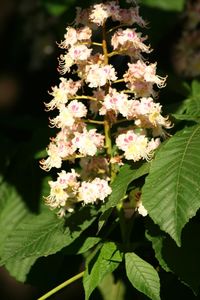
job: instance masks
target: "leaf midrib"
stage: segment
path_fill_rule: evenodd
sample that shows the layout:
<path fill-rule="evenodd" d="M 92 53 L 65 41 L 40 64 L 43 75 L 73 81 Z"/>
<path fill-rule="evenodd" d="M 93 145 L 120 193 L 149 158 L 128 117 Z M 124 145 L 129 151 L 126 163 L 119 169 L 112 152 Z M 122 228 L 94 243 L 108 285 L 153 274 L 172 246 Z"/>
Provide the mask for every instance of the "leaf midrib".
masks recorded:
<path fill-rule="evenodd" d="M 140 267 L 137 266 L 137 259 L 138 259 L 136 255 L 135 257 L 136 263 L 133 263 L 131 269 L 131 271 L 134 267 L 135 264 L 135 267 L 138 273 L 139 273 L 145 283 L 146 282 L 148 285 L 148 291 L 150 291 L 151 295 L 155 296 L 157 297 L 152 290 L 152 286 L 150 285 L 148 280 L 146 280 L 146 278 L 140 270 Z M 151 272 L 147 273 L 149 272 L 146 272 L 147 275 L 154 276 L 154 274 L 152 274 L 151 266 L 148 266 L 148 270 Z M 151 279 L 149 280 L 155 283 L 155 280 L 153 279 Z M 140 264 L 140 260 L 138 263 Z M 146 269 L 146 267 L 143 268 Z M 140 257 L 139 259 L 141 259 Z"/>
<path fill-rule="evenodd" d="M 178 221 L 177 209 L 178 205 L 178 198 L 180 181 L 180 177 L 181 173 L 184 160 L 185 157 L 189 146 L 191 141 L 196 133 L 200 128 L 199 125 L 194 131 L 190 137 L 183 152 L 182 158 L 180 162 L 180 164 L 178 168 L 177 180 L 176 185 L 175 208 L 175 220 L 176 228 L 179 228 L 177 227 Z M 180 231 L 182 229 L 181 227 Z"/>
<path fill-rule="evenodd" d="M 29 243 L 24 246 L 25 247 L 18 248 L 17 252 L 16 250 L 12 255 L 10 255 L 2 260 L 2 263 L 4 263 L 8 260 L 13 258 L 14 257 L 19 253 L 23 250 L 21 249 L 26 249 L 30 246 L 34 244 L 44 236 L 49 234 L 52 230 L 52 228 L 51 226 L 51 230 L 47 231 L 46 231 L 37 238 L 36 238 Z M 24 258 L 28 257 L 33 256 L 33 254 L 34 253 L 29 253 L 26 257 L 26 255 L 21 256 L 21 258 Z M 56 229 L 58 229 L 56 228 L 60 226 L 60 224 L 55 224 L 55 227 L 53 227 L 54 231 Z M 34 257 L 35 255 L 36 257 L 40 254 L 38 252 L 37 255 L 35 253 Z M 45 254 L 44 255 L 45 257 Z"/>

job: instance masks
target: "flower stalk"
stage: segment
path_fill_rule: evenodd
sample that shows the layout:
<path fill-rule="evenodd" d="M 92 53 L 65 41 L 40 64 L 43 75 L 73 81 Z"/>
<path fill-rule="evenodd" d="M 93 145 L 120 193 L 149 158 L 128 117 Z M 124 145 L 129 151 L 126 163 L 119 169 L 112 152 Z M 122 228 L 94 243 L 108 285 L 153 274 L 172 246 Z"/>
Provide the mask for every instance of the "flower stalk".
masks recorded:
<path fill-rule="evenodd" d="M 84 273 L 84 271 L 83 271 L 67 280 L 53 289 L 48 292 L 36 300 L 43 300 L 48 299 L 48 298 L 56 293 L 62 289 L 66 287 L 72 283 L 83 277 Z"/>

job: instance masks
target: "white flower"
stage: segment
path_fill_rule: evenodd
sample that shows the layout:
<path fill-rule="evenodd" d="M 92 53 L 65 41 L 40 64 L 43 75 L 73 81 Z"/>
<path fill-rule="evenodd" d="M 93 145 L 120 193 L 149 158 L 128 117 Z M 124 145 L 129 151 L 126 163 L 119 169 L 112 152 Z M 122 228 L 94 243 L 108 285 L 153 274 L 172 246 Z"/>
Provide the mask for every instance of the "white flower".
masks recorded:
<path fill-rule="evenodd" d="M 81 42 L 85 41 L 90 42 L 90 39 L 92 35 L 92 30 L 87 26 L 79 28 L 77 30 L 77 37 L 78 41 L 82 41 Z"/>
<path fill-rule="evenodd" d="M 72 144 L 77 148 L 82 155 L 86 156 L 88 155 L 93 156 L 96 154 L 97 150 L 102 148 L 104 143 L 104 136 L 98 133 L 96 133 L 96 129 L 92 129 L 88 131 L 85 128 L 82 133 L 76 132 L 74 134 L 74 139 L 72 140 Z"/>
<path fill-rule="evenodd" d="M 146 159 L 146 160 L 150 159 L 152 155 L 152 151 L 159 145 L 159 139 L 153 140 L 152 138 L 150 142 L 149 142 L 147 137 L 145 135 L 141 134 L 137 134 L 132 130 L 130 130 L 126 132 L 128 133 L 123 134 L 119 134 L 116 140 L 116 144 L 118 148 L 124 151 L 124 155 L 127 160 L 130 160 L 137 161 L 141 159 Z"/>
<path fill-rule="evenodd" d="M 76 44 L 72 46 L 71 46 L 65 55 L 60 55 L 59 64 L 59 69 L 58 67 L 59 72 L 63 75 L 67 72 L 70 72 L 71 67 L 72 67 L 76 62 L 77 64 L 83 61 L 85 61 L 90 57 L 92 50 L 93 49 L 89 49 L 86 45 Z"/>
<path fill-rule="evenodd" d="M 105 65 L 101 66 L 98 64 L 93 64 L 91 65 L 87 65 L 85 70 L 86 74 L 86 80 L 85 78 L 86 83 L 89 83 L 89 87 L 93 88 L 94 87 L 99 87 L 103 86 L 109 81 L 113 81 L 117 79 L 115 70 L 112 65 Z"/>
<path fill-rule="evenodd" d="M 46 171 L 50 171 L 52 167 L 60 168 L 62 164 L 62 160 L 59 154 L 58 150 L 58 146 L 54 143 L 50 143 L 47 149 L 47 151 L 48 157 L 46 159 L 42 159 L 40 162 L 40 165 L 42 169 Z"/>
<path fill-rule="evenodd" d="M 64 36 L 65 39 L 59 45 L 60 48 L 64 48 L 66 49 L 71 47 L 80 42 L 90 42 L 90 40 L 92 33 L 91 29 L 87 26 L 86 26 L 76 29 L 72 27 L 67 27 L 66 29 L 67 31 L 65 35 Z"/>
<path fill-rule="evenodd" d="M 64 171 L 63 169 L 60 173 L 57 174 L 59 175 L 57 179 L 57 183 L 64 189 L 68 188 L 66 187 L 71 187 L 75 188 L 76 186 L 76 188 L 80 185 L 78 184 L 77 183 L 77 177 L 79 177 L 79 174 L 73 169 L 71 169 L 71 172 L 66 173 L 65 169 Z"/>
<path fill-rule="evenodd" d="M 53 96 L 53 98 L 49 103 L 45 103 L 47 110 L 51 110 L 55 108 L 60 108 L 58 107 L 62 106 L 68 102 L 68 97 L 70 97 L 76 94 L 76 93 L 81 86 L 81 81 L 74 81 L 71 79 L 67 80 L 66 78 L 61 77 L 60 80 L 61 81 L 58 87 L 57 86 L 53 87 L 52 88 L 52 92 L 49 92 L 49 94 Z"/>
<path fill-rule="evenodd" d="M 78 119 L 82 118 L 80 117 L 85 117 L 87 113 L 87 109 L 85 105 L 83 103 L 76 101 L 78 100 L 74 100 L 70 102 L 67 107 L 64 106 L 59 108 L 59 115 L 53 119 L 50 120 L 50 122 L 52 126 L 56 126 L 58 128 L 68 127 L 71 128 L 77 120 Z"/>
<path fill-rule="evenodd" d="M 148 213 L 144 206 L 143 205 L 141 201 L 139 201 L 137 205 L 138 205 L 137 209 L 139 214 L 143 216 L 144 217 L 148 215 Z"/>
<path fill-rule="evenodd" d="M 147 97 L 156 93 L 153 90 L 153 85 L 155 84 L 160 88 L 165 86 L 166 78 L 156 75 L 156 63 L 152 64 L 145 64 L 143 61 L 139 60 L 137 62 L 132 64 L 128 63 L 129 68 L 127 72 L 123 76 L 126 83 L 127 81 L 127 87 L 133 91 L 137 97 Z"/>
<path fill-rule="evenodd" d="M 74 100 L 70 102 L 67 107 L 69 111 L 75 119 L 76 118 L 81 118 L 86 116 L 87 114 L 87 109 L 85 105 L 83 103 L 76 100 Z"/>
<path fill-rule="evenodd" d="M 48 158 L 40 161 L 41 167 L 43 169 L 47 171 L 49 171 L 52 167 L 59 168 L 60 168 L 62 164 L 62 160 L 69 159 L 73 159 L 75 155 L 75 151 L 77 150 L 76 146 L 72 144 L 72 139 L 74 136 L 73 130 L 77 130 L 79 128 L 75 128 L 78 126 L 73 126 L 75 127 L 71 130 L 64 128 L 60 131 L 58 133 L 55 138 L 52 138 L 50 143 L 47 149 Z"/>
<path fill-rule="evenodd" d="M 110 88 L 109 91 L 109 93 L 104 97 L 104 101 L 102 102 L 102 106 L 99 111 L 100 116 L 101 115 L 104 115 L 109 111 L 111 110 L 115 112 L 116 116 L 119 112 L 120 113 L 125 117 L 127 116 L 130 108 L 129 109 L 130 104 L 128 99 L 128 95 L 122 92 L 117 92 L 117 90 L 115 89 Z"/>
<path fill-rule="evenodd" d="M 128 28 L 124 30 L 120 29 L 119 29 L 115 32 L 111 40 L 111 43 L 114 49 L 123 52 L 128 55 L 136 57 L 136 58 L 141 56 L 139 52 L 144 52 L 149 53 L 150 51 L 150 47 L 145 45 L 143 42 L 146 38 L 142 38 L 133 28 Z"/>
<path fill-rule="evenodd" d="M 86 45 L 81 45 L 77 44 L 79 45 L 75 45 L 70 48 L 68 54 L 72 60 L 76 62 L 81 61 L 87 60 L 91 54 L 92 50 L 93 49 L 89 49 Z"/>
<path fill-rule="evenodd" d="M 112 191 L 108 184 L 108 183 L 106 180 L 98 178 L 95 178 L 93 181 L 89 182 L 83 181 L 80 186 L 79 189 L 78 197 L 79 201 L 83 201 L 85 205 L 86 204 L 94 203 L 98 200 L 99 200 L 103 201 Z"/>
<path fill-rule="evenodd" d="M 67 31 L 65 35 L 64 36 L 65 39 L 59 44 L 60 48 L 67 48 L 72 45 L 76 44 L 78 40 L 77 37 L 77 32 L 75 28 L 71 27 L 67 27 L 66 30 Z"/>
<path fill-rule="evenodd" d="M 109 10 L 108 12 L 106 4 L 100 3 L 102 4 L 97 4 L 92 7 L 92 11 L 89 16 L 90 21 L 93 23 L 97 24 L 99 27 L 100 25 L 102 26 L 110 15 Z"/>
<path fill-rule="evenodd" d="M 70 68 L 73 66 L 74 62 L 74 61 L 71 56 L 67 53 L 65 55 L 61 54 L 59 60 L 59 66 L 58 71 L 61 72 L 59 73 L 63 75 L 67 72 L 70 72 Z"/>
<path fill-rule="evenodd" d="M 58 177 L 56 181 L 49 181 L 50 189 L 50 194 L 46 199 L 46 203 L 53 209 L 63 207 L 65 207 L 68 200 L 72 201 L 76 201 L 76 198 L 77 192 L 80 184 L 81 183 L 77 182 L 77 178 L 79 175 L 72 168 L 71 172 L 66 173 L 66 171 L 62 170 L 59 174 L 58 172 Z"/>
<path fill-rule="evenodd" d="M 164 127 L 166 128 L 170 128 L 170 121 L 168 121 L 168 118 L 164 118 L 161 114 L 161 106 L 159 103 L 155 103 L 151 97 L 145 98 L 144 97 L 140 99 L 140 100 L 134 108 L 134 115 L 136 119 L 135 124 L 142 127 L 149 128 L 160 128 Z"/>

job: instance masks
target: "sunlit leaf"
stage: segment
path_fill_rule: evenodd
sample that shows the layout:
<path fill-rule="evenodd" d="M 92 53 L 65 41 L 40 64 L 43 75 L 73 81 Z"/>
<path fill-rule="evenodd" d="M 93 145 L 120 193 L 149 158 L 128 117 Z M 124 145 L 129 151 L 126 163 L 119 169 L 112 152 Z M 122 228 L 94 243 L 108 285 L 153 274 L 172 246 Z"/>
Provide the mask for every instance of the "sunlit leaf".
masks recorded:
<path fill-rule="evenodd" d="M 84 273 L 83 283 L 85 292 L 85 300 L 89 299 L 90 296 L 93 291 L 101 282 L 105 276 L 109 273 L 111 273 L 117 268 L 121 261 L 121 256 L 119 251 L 114 243 L 110 242 L 106 243 L 105 243 L 95 256 L 89 263 L 87 266 L 86 270 Z"/>
<path fill-rule="evenodd" d="M 13 230 L 11 235 L 6 239 L 3 251 L 2 259 L 1 264 L 9 263 L 10 259 L 14 260 L 18 260 L 23 259 L 29 257 L 35 257 L 35 259 L 43 256 L 47 256 L 55 253 L 73 242 L 87 227 L 91 225 L 95 218 L 96 212 L 93 211 L 92 214 L 90 209 L 85 207 L 79 211 L 75 214 L 69 215 L 68 220 L 60 219 L 52 212 L 44 212 L 37 216 L 33 216 L 24 222 L 14 230 Z"/>
<path fill-rule="evenodd" d="M 191 94 L 188 100 L 186 100 L 186 114 L 194 116 L 200 117 L 200 83 L 197 81 L 193 81 L 192 83 L 192 87 Z"/>
<path fill-rule="evenodd" d="M 26 257 L 28 258 L 19 259 L 21 260 L 11 259 L 9 260 L 6 265 L 6 268 L 9 272 L 11 276 L 15 277 L 18 281 L 25 282 L 27 277 L 28 272 L 29 274 L 30 269 L 34 263 L 35 263 L 36 259 L 35 257 Z"/>
<path fill-rule="evenodd" d="M 156 270 L 148 263 L 142 259 L 134 253 L 126 253 L 125 256 L 126 270 L 127 276 L 130 281 L 135 288 L 153 300 L 160 300 L 160 282 L 158 274 Z"/>
<path fill-rule="evenodd" d="M 200 207 L 200 130 L 200 126 L 196 125 L 181 131 L 169 139 L 169 140 L 158 152 L 151 166 L 149 175 L 147 176 L 145 184 L 142 191 L 142 199 L 144 206 L 155 223 L 159 225 L 161 229 L 169 233 L 180 247 L 181 241 L 181 231 L 190 218 L 194 216 Z"/>
<path fill-rule="evenodd" d="M 111 185 L 112 190 L 112 194 L 110 196 L 107 202 L 103 207 L 102 205 L 102 210 L 104 211 L 108 209 L 117 205 L 123 198 L 126 194 L 127 189 L 129 184 L 133 181 L 147 174 L 149 171 L 150 164 L 145 162 L 142 166 L 137 169 L 134 169 L 134 167 L 130 165 L 126 164 L 122 167 L 121 167 L 120 171 Z"/>
<path fill-rule="evenodd" d="M 22 198 L 13 186 L 9 185 L 8 183 L 2 182 L 0 185 L 0 258 L 3 254 L 3 249 L 6 238 L 15 230 L 18 225 L 26 219 L 32 216 L 28 208 L 24 202 Z"/>
<path fill-rule="evenodd" d="M 100 291 L 101 295 L 102 295 L 104 300 L 112 300 L 110 299 L 117 300 L 124 300 L 125 298 L 126 291 L 125 284 L 120 280 L 115 280 L 113 275 L 114 274 L 110 273 L 104 277 L 102 281 L 98 286 L 98 288 Z"/>

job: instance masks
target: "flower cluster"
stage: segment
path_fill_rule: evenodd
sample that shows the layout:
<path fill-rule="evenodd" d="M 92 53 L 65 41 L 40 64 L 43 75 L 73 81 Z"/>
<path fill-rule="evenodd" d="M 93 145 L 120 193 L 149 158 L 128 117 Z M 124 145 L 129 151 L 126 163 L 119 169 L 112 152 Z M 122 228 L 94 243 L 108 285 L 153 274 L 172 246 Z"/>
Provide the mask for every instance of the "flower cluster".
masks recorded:
<path fill-rule="evenodd" d="M 156 139 L 151 139 L 150 142 L 146 136 L 141 134 L 137 134 L 132 130 L 128 130 L 125 134 L 121 134 L 117 137 L 116 142 L 116 146 L 117 144 L 118 148 L 124 151 L 124 155 L 127 160 L 131 160 L 136 161 L 140 160 L 142 158 L 147 160 L 150 158 L 151 154 L 158 146 L 160 142 L 158 138 Z"/>
<path fill-rule="evenodd" d="M 127 5 L 127 8 L 121 8 L 116 0 L 94 5 L 86 9 L 77 8 L 77 12 L 73 27 L 67 26 L 63 41 L 58 45 L 64 52 L 60 57 L 58 70 L 61 75 L 59 85 L 53 87 L 50 93 L 52 100 L 46 104 L 46 109 L 50 111 L 55 109 L 59 112 L 55 117 L 50 119 L 50 126 L 58 128 L 59 132 L 51 140 L 47 150 L 48 157 L 40 162 L 44 170 L 49 171 L 52 167 L 59 168 L 63 167 L 63 162 L 75 164 L 70 173 L 63 170 L 59 173 L 56 181 L 50 181 L 50 194 L 46 199 L 46 203 L 53 209 L 59 209 L 59 215 L 64 216 L 66 211 L 72 212 L 76 204 L 80 202 L 84 204 L 93 204 L 99 201 L 104 201 L 112 192 L 109 184 L 116 172 L 125 160 L 136 162 L 140 160 L 150 160 L 155 150 L 160 144 L 159 136 L 163 134 L 164 129 L 170 127 L 170 122 L 161 115 L 161 105 L 152 99 L 158 94 L 154 87 L 160 88 L 165 86 L 166 78 L 161 77 L 156 74 L 156 63 L 148 63 L 142 56 L 151 52 L 150 46 L 145 44 L 147 37 L 143 37 L 136 26 L 145 27 L 146 23 L 139 15 L 139 8 Z M 119 69 L 109 61 L 111 57 L 118 59 L 121 55 L 127 57 L 128 62 L 123 76 L 119 79 Z M 97 37 L 96 29 L 103 34 L 100 42 L 93 39 Z M 73 80 L 63 77 L 67 73 L 73 74 Z M 124 26 L 131 26 L 125 30 Z M 118 85 L 123 88 L 119 90 Z"/>
<path fill-rule="evenodd" d="M 150 46 L 147 46 L 142 42 L 146 40 L 146 36 L 142 38 L 140 33 L 136 33 L 135 29 L 128 28 L 127 30 L 118 29 L 111 39 L 111 46 L 112 44 L 114 50 L 116 50 L 121 54 L 128 55 L 131 57 L 138 58 L 142 58 L 141 52 L 149 53 L 151 50 L 150 51 Z"/>
<path fill-rule="evenodd" d="M 58 173 L 58 177 L 56 181 L 50 181 L 49 183 L 51 190 L 50 195 L 46 198 L 46 202 L 52 209 L 59 208 L 58 215 L 63 216 L 66 211 L 72 212 L 76 203 L 82 201 L 86 204 L 90 203 L 94 203 L 98 200 L 102 201 L 111 193 L 111 189 L 108 184 L 107 180 L 96 178 L 91 181 L 81 181 L 83 182 L 78 181 L 79 174 L 76 173 L 74 169 L 72 169 L 71 172 L 66 173 L 66 171 L 62 170 L 61 173 Z"/>
<path fill-rule="evenodd" d="M 90 26 L 90 28 L 96 28 L 96 26 L 101 26 L 105 23 L 108 18 L 110 18 L 115 22 L 119 22 L 123 25 L 132 26 L 133 24 L 137 24 L 141 26 L 145 26 L 146 22 L 143 20 L 139 14 L 139 8 L 137 7 L 121 8 L 117 2 L 118 1 L 109 1 L 109 2 L 98 4 L 96 4 L 87 9 L 82 9 L 79 7 L 77 7 L 77 12 L 75 20 L 75 25 L 81 25 L 79 24 Z"/>
<path fill-rule="evenodd" d="M 133 91 L 136 97 L 145 97 L 151 95 L 155 95 L 155 91 L 153 90 L 153 86 L 155 83 L 158 87 L 162 87 L 165 86 L 165 78 L 159 77 L 161 76 L 156 75 L 156 63 L 154 64 L 147 64 L 140 60 L 136 61 L 138 62 L 132 64 L 128 63 L 128 70 L 124 75 L 124 79 L 126 83 L 127 81 L 127 86 L 129 89 Z"/>

